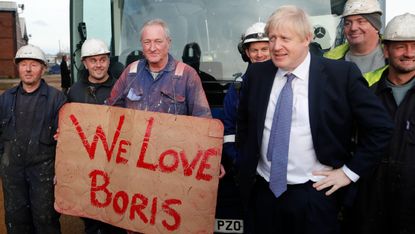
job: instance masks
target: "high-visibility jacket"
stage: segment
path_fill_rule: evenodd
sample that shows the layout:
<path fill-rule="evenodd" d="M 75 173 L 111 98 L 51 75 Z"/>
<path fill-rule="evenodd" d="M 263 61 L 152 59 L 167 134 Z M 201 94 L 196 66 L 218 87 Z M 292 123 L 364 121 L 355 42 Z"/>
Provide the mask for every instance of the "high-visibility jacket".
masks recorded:
<path fill-rule="evenodd" d="M 373 84 L 374 84 L 379 81 L 382 76 L 383 72 L 387 69 L 389 65 L 386 65 L 382 67 L 370 72 L 364 74 L 364 77 L 367 81 L 370 88 Z"/>
<path fill-rule="evenodd" d="M 391 89 L 387 84 L 387 79 L 389 70 L 386 66 L 371 73 L 372 81 L 377 80 L 370 88 L 379 98 L 395 123 L 395 128 L 387 150 L 385 151 L 380 164 L 375 169 L 372 174 L 359 180 L 358 184 L 359 188 L 354 207 L 350 216 L 353 222 L 350 222 L 351 230 L 346 233 L 377 233 L 381 234 L 394 233 L 415 233 L 415 206 L 411 205 L 415 196 L 415 86 L 409 89 L 401 103 L 397 105 Z"/>
<path fill-rule="evenodd" d="M 344 60 L 346 54 L 350 47 L 348 43 L 344 43 L 324 53 L 324 57 L 336 60 Z M 373 71 L 368 72 L 363 74 L 364 78 L 367 80 L 369 87 L 371 86 L 379 80 L 383 72 L 388 66 L 386 65 Z"/>

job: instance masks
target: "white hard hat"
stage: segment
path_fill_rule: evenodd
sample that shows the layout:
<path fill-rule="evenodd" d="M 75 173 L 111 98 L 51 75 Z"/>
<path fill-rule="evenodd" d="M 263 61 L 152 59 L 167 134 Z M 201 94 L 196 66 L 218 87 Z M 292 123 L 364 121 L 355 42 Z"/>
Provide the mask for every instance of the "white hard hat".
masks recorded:
<path fill-rule="evenodd" d="M 383 40 L 396 41 L 415 41 L 415 14 L 406 13 L 405 14 L 396 16 L 388 23 L 385 29 Z"/>
<path fill-rule="evenodd" d="M 109 54 L 110 52 L 108 49 L 108 47 L 105 42 L 99 39 L 92 38 L 85 40 L 85 41 L 82 46 L 81 51 L 81 58 L 98 55 L 105 54 Z"/>
<path fill-rule="evenodd" d="M 31 59 L 38 60 L 44 64 L 45 65 L 47 65 L 47 62 L 45 54 L 39 47 L 32 45 L 29 44 L 29 45 L 22 46 L 17 52 L 15 58 L 15 63 L 17 64 L 20 60 L 25 59 Z"/>
<path fill-rule="evenodd" d="M 243 39 L 243 44 L 254 42 L 263 41 L 269 41 L 269 38 L 266 36 L 265 31 L 265 26 L 266 24 L 261 22 L 257 22 L 248 28 L 245 33 Z"/>
<path fill-rule="evenodd" d="M 377 0 L 348 0 L 345 4 L 343 13 L 342 17 L 347 17 L 345 16 L 364 14 L 378 13 L 381 15 L 383 13 Z"/>

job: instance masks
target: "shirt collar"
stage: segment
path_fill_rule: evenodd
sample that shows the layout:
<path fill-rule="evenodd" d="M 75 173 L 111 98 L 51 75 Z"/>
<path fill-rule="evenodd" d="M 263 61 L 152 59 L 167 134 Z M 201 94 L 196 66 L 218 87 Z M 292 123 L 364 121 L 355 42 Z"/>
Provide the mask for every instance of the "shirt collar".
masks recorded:
<path fill-rule="evenodd" d="M 302 80 L 306 79 L 307 76 L 308 78 L 310 68 L 310 64 L 311 60 L 310 52 L 308 52 L 305 58 L 300 65 L 295 68 L 292 73 L 298 78 Z"/>
<path fill-rule="evenodd" d="M 308 52 L 305 58 L 300 64 L 300 65 L 295 68 L 291 73 L 295 75 L 298 78 L 302 80 L 304 80 L 308 77 L 310 68 L 311 58 L 310 52 Z M 289 72 L 283 69 L 279 68 L 276 75 L 278 77 L 283 77 Z"/>
<path fill-rule="evenodd" d="M 41 95 L 47 95 L 47 89 L 45 89 L 46 82 L 45 82 L 43 78 L 41 80 L 40 78 L 40 83 L 39 87 L 34 91 L 30 93 L 40 92 Z M 20 92 L 23 94 L 24 93 L 28 93 L 23 89 L 23 85 L 22 81 L 20 81 L 18 86 L 15 87 L 17 88 L 13 91 L 15 92 L 19 91 Z"/>
<path fill-rule="evenodd" d="M 172 71 L 176 68 L 175 67 L 174 59 L 170 54 L 170 52 L 168 55 L 168 61 L 166 65 L 163 69 L 158 72 L 159 73 L 161 73 L 165 71 L 167 72 Z M 149 64 L 148 66 L 148 62 L 145 58 L 145 69 L 147 69 L 150 73 Z"/>
<path fill-rule="evenodd" d="M 86 84 L 86 85 L 93 86 L 99 86 L 112 87 L 115 83 L 115 79 L 109 75 L 108 79 L 105 81 L 101 83 L 93 83 L 89 81 L 88 77 L 84 79 L 81 80 L 83 81 L 80 81 Z"/>

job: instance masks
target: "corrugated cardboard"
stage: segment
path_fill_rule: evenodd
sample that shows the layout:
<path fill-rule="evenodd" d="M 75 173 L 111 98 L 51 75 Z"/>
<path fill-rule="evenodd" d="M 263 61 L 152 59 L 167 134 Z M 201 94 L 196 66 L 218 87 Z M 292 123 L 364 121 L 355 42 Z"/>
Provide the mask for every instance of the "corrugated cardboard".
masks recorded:
<path fill-rule="evenodd" d="M 223 137 L 223 126 L 219 120 L 141 111 L 115 107 L 70 103 L 62 108 L 59 115 L 59 133 L 56 160 L 55 208 L 59 212 L 70 215 L 87 217 L 103 221 L 126 229 L 143 233 L 212 233 L 214 228 L 214 219 Z"/>

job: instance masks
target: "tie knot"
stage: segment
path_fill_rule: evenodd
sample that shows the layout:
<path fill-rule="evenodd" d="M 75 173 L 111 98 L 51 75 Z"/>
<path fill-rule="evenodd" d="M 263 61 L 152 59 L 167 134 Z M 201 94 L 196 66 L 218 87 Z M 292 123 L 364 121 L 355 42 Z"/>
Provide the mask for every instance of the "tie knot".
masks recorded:
<path fill-rule="evenodd" d="M 287 82 L 291 82 L 296 76 L 295 75 L 291 73 L 286 73 L 288 74 L 285 74 L 286 79 L 287 77 Z"/>

